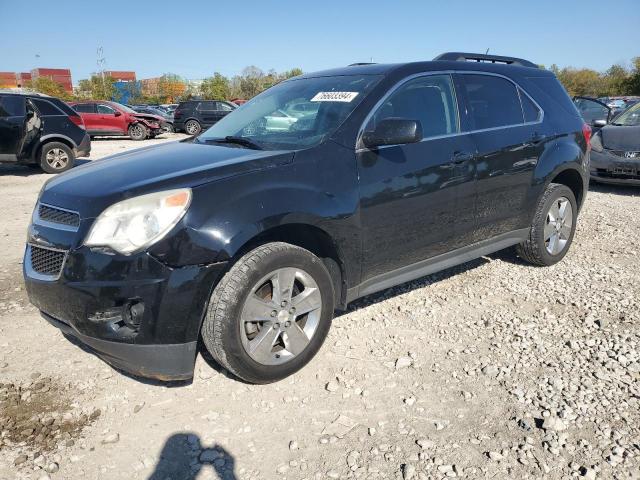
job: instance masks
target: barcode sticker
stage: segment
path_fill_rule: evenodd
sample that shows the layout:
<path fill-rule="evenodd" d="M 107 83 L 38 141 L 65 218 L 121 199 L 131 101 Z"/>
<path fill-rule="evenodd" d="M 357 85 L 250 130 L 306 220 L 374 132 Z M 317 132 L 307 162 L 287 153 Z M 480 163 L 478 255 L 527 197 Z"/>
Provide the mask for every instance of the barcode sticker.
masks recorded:
<path fill-rule="evenodd" d="M 319 92 L 309 101 L 314 102 L 351 102 L 358 94 L 358 92 Z"/>

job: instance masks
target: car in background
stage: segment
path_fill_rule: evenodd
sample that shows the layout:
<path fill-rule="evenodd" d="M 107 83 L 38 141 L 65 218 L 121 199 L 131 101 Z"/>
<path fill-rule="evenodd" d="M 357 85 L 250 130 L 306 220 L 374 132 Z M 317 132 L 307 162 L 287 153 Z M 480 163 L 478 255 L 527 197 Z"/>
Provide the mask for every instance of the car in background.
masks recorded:
<path fill-rule="evenodd" d="M 164 130 L 170 133 L 174 132 L 173 124 L 174 120 L 173 114 L 159 108 L 145 105 L 126 105 L 130 108 L 139 113 L 155 115 L 161 117 L 164 121 L 160 124 Z"/>
<path fill-rule="evenodd" d="M 157 115 L 139 113 L 132 109 L 116 102 L 108 101 L 87 100 L 89 101 L 68 102 L 71 107 L 80 114 L 91 137 L 102 136 L 128 136 L 133 140 L 138 141 L 156 137 L 166 131 L 162 128 L 163 118 Z"/>
<path fill-rule="evenodd" d="M 184 131 L 190 135 L 197 135 L 203 130 L 208 128 L 216 123 L 221 119 L 238 107 L 231 102 L 223 101 L 201 100 L 190 100 L 188 101 L 180 102 L 174 113 L 174 128 L 176 132 Z"/>
<path fill-rule="evenodd" d="M 614 117 L 605 125 L 593 135 L 591 143 L 592 147 L 590 171 L 591 180 L 602 183 L 634 185 L 640 186 L 640 101 Z"/>
<path fill-rule="evenodd" d="M 35 93 L 26 94 L 0 92 L 0 162 L 16 163 L 31 166 L 38 166 L 47 173 L 60 173 L 73 167 L 76 158 L 89 156 L 91 148 L 90 138 L 85 129 L 82 117 L 61 100 L 57 98 Z"/>
<path fill-rule="evenodd" d="M 612 109 L 604 102 L 599 99 L 591 97 L 577 96 L 573 98 L 574 104 L 585 122 L 595 131 L 608 123 L 613 116 Z"/>
<path fill-rule="evenodd" d="M 157 107 L 165 111 L 170 114 L 174 114 L 173 113 L 178 106 L 178 104 L 162 104 Z"/>

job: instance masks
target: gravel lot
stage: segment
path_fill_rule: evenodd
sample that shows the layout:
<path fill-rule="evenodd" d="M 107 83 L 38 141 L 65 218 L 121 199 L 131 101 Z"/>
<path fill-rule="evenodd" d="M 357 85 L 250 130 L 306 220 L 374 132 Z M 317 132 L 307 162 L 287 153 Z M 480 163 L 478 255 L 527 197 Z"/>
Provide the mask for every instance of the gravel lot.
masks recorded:
<path fill-rule="evenodd" d="M 583 477 L 587 479 L 640 478 L 640 269 L 638 263 L 640 228 L 640 189 L 594 186 L 586 202 L 572 249 L 563 262 L 549 269 L 524 265 L 508 250 L 359 301 L 335 320 L 325 346 L 308 366 L 290 379 L 268 386 L 250 386 L 226 376 L 206 357 L 198 356 L 194 382 L 168 385 L 127 377 L 63 337 L 28 304 L 22 283 L 21 264 L 26 230 L 39 189 L 48 176 L 27 168 L 0 165 L 1 224 L 0 303 L 0 479 L 274 479 L 377 478 L 381 479 L 474 478 L 507 479 Z M 93 141 L 93 159 L 128 148 L 177 139 L 184 135 L 169 135 L 142 143 L 121 139 Z"/>

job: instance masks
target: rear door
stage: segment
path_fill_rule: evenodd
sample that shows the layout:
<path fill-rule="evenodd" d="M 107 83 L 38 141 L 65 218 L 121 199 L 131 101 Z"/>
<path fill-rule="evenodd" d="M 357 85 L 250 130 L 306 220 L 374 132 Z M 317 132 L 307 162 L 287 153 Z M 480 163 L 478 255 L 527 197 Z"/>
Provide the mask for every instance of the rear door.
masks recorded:
<path fill-rule="evenodd" d="M 544 150 L 546 142 L 553 134 L 543 123 L 543 112 L 530 96 L 510 80 L 502 76 L 485 73 L 456 74 L 461 86 L 461 95 L 467 107 L 467 126 L 477 147 L 476 167 L 477 173 L 475 212 L 475 227 L 467 233 L 466 243 L 474 243 L 523 228 L 529 223 L 528 214 L 533 175 L 539 158 Z"/>
<path fill-rule="evenodd" d="M 97 113 L 96 109 L 96 105 L 92 103 L 82 103 L 73 105 L 73 109 L 80 114 L 82 118 L 88 133 L 91 134 L 98 134 L 102 132 L 101 127 L 101 121 L 100 117 Z"/>
<path fill-rule="evenodd" d="M 25 97 L 18 95 L 0 95 L 0 161 L 16 161 L 17 159 L 23 136 L 25 131 L 24 127 L 25 119 Z"/>

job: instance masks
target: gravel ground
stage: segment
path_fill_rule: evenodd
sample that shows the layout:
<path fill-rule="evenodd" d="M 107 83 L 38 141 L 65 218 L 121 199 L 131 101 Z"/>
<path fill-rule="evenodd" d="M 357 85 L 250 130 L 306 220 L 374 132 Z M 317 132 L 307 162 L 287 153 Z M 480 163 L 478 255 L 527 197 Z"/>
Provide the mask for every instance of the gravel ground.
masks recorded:
<path fill-rule="evenodd" d="M 26 228 L 37 194 L 47 176 L 25 168 L 0 166 L 1 224 L 0 309 L 0 479 L 272 479 L 375 478 L 380 479 L 477 478 L 504 479 L 551 478 L 640 478 L 640 270 L 637 263 L 640 233 L 640 190 L 594 186 L 583 209 L 573 247 L 563 262 L 551 268 L 535 268 L 522 263 L 508 250 L 361 300 L 336 319 L 323 349 L 305 369 L 287 380 L 267 386 L 251 386 L 224 375 L 205 354 L 198 357 L 194 382 L 167 385 L 128 377 L 72 343 L 44 321 L 28 303 L 22 286 L 21 263 Z M 93 158 L 143 144 L 119 139 L 93 141 Z M 174 134 L 147 144 L 184 137 Z"/>

